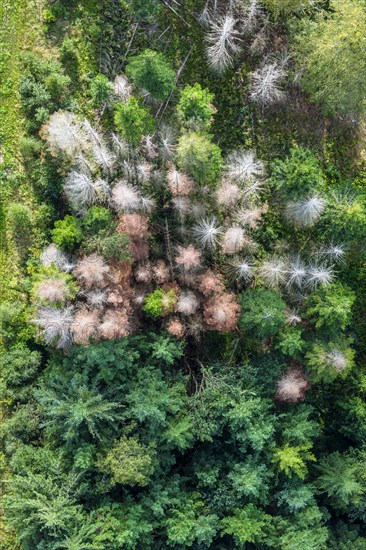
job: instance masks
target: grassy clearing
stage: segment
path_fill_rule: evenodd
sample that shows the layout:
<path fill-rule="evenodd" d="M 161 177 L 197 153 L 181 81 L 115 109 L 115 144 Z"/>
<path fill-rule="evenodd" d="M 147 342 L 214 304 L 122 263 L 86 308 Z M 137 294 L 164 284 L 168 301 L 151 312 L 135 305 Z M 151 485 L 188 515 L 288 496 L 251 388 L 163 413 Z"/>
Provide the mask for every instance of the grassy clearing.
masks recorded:
<path fill-rule="evenodd" d="M 14 299 L 18 293 L 17 289 L 19 276 L 18 259 L 14 244 L 8 237 L 6 233 L 6 207 L 9 202 L 20 199 L 26 202 L 31 206 L 33 202 L 32 191 L 25 178 L 19 148 L 20 141 L 24 134 L 24 118 L 21 107 L 19 87 L 22 75 L 21 54 L 26 50 L 32 50 L 42 48 L 43 44 L 42 36 L 43 32 L 43 0 L 13 0 L 9 1 L 0 0 L 0 9 L 1 32 L 0 39 L 0 79 L 2 83 L 0 89 L 0 200 L 0 277 L 1 281 L 0 292 L 1 301 Z"/>
<path fill-rule="evenodd" d="M 19 82 L 20 77 L 19 64 L 19 54 L 21 49 L 20 38 L 24 34 L 25 18 L 21 16 L 25 9 L 26 3 L 24 0 L 17 0 L 9 2 L 3 1 L 0 4 L 0 15 L 2 31 L 1 40 L 0 76 L 2 83 L 0 91 L 0 114 L 2 123 L 0 129 L 0 139 L 3 164 L 7 162 L 14 162 L 16 155 L 16 147 L 19 140 L 19 134 L 21 130 L 20 117 Z"/>
<path fill-rule="evenodd" d="M 22 0 L 16 0 L 11 2 L 1 1 L 0 6 L 0 17 L 2 30 L 0 48 L 0 79 L 2 83 L 0 90 L 0 115 L 1 119 L 0 132 L 0 144 L 1 166 L 0 179 L 1 183 L 0 198 L 0 236 L 1 240 L 0 261 L 0 274 L 1 282 L 0 295 L 3 300 L 9 299 L 11 294 L 10 290 L 16 283 L 17 276 L 16 259 L 14 248 L 7 238 L 5 225 L 6 213 L 6 203 L 11 200 L 12 188 L 11 180 L 14 173 L 21 169 L 17 147 L 21 138 L 22 120 L 19 92 L 20 71 L 19 62 L 19 55 L 21 50 L 20 37 L 24 35 L 25 18 L 21 16 L 25 9 L 26 2 Z"/>
<path fill-rule="evenodd" d="M 26 49 L 33 49 L 42 45 L 42 20 L 43 0 L 0 0 L 0 154 L 0 305 L 6 302 L 19 299 L 19 291 L 20 273 L 16 248 L 12 241 L 6 233 L 6 214 L 7 204 L 20 196 L 28 202 L 32 204 L 32 197 L 31 190 L 25 179 L 19 149 L 20 141 L 24 134 L 24 119 L 21 107 L 19 88 L 21 77 L 21 53 Z M 0 548 L 15 550 L 18 546 L 11 531 L 6 525 L 2 516 L 2 507 L 0 507 Z M 4 480 L 7 476 L 7 470 L 1 453 L 0 458 L 0 468 L 2 472 L 1 493 L 4 487 Z"/>
<path fill-rule="evenodd" d="M 42 28 L 43 0 L 13 0 L 9 1 L 1 0 L 0 5 L 1 34 L 0 41 L 0 76 L 2 83 L 0 90 L 0 115 L 2 123 L 0 129 L 0 139 L 2 159 L 5 163 L 19 161 L 19 141 L 23 134 L 23 119 L 20 100 L 19 87 L 21 76 L 21 67 L 20 54 L 27 49 L 37 49 L 42 47 Z"/>

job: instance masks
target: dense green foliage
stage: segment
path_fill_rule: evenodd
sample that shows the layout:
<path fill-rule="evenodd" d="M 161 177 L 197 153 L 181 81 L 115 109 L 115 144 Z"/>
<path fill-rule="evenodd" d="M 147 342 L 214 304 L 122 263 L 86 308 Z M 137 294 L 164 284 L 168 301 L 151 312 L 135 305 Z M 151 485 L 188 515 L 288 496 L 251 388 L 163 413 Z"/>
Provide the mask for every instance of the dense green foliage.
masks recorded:
<path fill-rule="evenodd" d="M 174 89 L 175 85 L 174 83 L 175 75 L 174 71 L 161 53 L 150 50 L 146 50 L 141 54 L 131 58 L 126 68 L 126 73 L 140 90 L 146 90 L 153 98 L 162 100 L 167 97 L 170 92 Z"/>
<path fill-rule="evenodd" d="M 79 221 L 74 216 L 67 215 L 61 220 L 56 221 L 52 234 L 53 241 L 62 249 L 70 250 L 74 249 L 77 245 L 81 243 L 83 235 Z"/>
<path fill-rule="evenodd" d="M 214 184 L 218 179 L 222 164 L 222 159 L 220 150 L 216 144 L 211 142 L 209 136 L 200 133 L 190 132 L 181 136 L 177 150 L 178 161 L 181 169 L 189 174 L 200 184 Z"/>
<path fill-rule="evenodd" d="M 161 289 L 156 289 L 155 291 L 146 296 L 145 301 L 144 310 L 147 315 L 153 318 L 157 318 L 168 314 L 174 311 L 177 300 L 176 294 L 172 289 L 165 292 Z"/>
<path fill-rule="evenodd" d="M 179 101 L 177 105 L 177 113 L 183 125 L 204 130 L 208 130 L 213 120 L 213 115 L 215 111 L 212 103 L 214 96 L 206 89 L 201 88 L 200 84 L 196 83 L 192 86 L 188 85 L 181 92 Z"/>
<path fill-rule="evenodd" d="M 105 259 L 114 258 L 122 262 L 124 261 L 131 260 L 130 240 L 125 234 L 112 234 L 108 231 L 99 231 L 94 237 L 90 237 L 84 244 L 84 248 L 87 253 L 96 252 L 105 258 Z"/>
<path fill-rule="evenodd" d="M 26 54 L 24 61 L 24 72 L 20 88 L 22 103 L 24 109 L 27 114 L 31 129 L 39 128 L 39 125 L 46 121 L 50 114 L 58 108 L 62 107 L 66 104 L 70 82 L 70 78 L 64 74 L 63 67 L 56 61 L 46 60 L 39 56 L 31 54 Z"/>
<path fill-rule="evenodd" d="M 304 87 L 315 101 L 323 105 L 328 112 L 337 111 L 351 116 L 365 111 L 365 102 L 363 86 L 366 75 L 366 66 L 363 54 L 366 42 L 365 34 L 366 28 L 366 7 L 364 1 L 344 0 L 335 0 L 330 3 L 332 11 L 326 15 L 321 14 L 318 20 L 307 24 L 303 33 L 299 38 L 299 53 L 304 60 L 305 66 Z"/>
<path fill-rule="evenodd" d="M 24 1 L 0 2 L 1 25 L 0 232 L 0 301 L 1 483 L 0 548 L 7 550 L 205 550 L 365 550 L 366 543 L 365 261 L 366 202 L 365 141 L 365 2 L 361 0 L 162 1 L 154 0 Z"/>
<path fill-rule="evenodd" d="M 280 295 L 273 291 L 259 288 L 259 289 L 248 290 L 242 297 L 242 311 L 239 323 L 239 327 L 253 336 L 262 339 L 273 336 L 278 333 L 285 323 L 285 311 L 286 305 Z"/>
<path fill-rule="evenodd" d="M 90 84 L 90 93 L 92 102 L 95 107 L 102 107 L 107 105 L 109 101 L 112 89 L 112 85 L 109 80 L 105 75 L 100 74 L 93 79 Z"/>
<path fill-rule="evenodd" d="M 144 135 L 152 133 L 154 129 L 154 121 L 147 108 L 141 106 L 136 98 L 132 98 L 126 103 L 121 103 L 116 106 L 115 113 L 115 123 L 118 129 L 121 133 L 131 144 L 136 146 Z"/>

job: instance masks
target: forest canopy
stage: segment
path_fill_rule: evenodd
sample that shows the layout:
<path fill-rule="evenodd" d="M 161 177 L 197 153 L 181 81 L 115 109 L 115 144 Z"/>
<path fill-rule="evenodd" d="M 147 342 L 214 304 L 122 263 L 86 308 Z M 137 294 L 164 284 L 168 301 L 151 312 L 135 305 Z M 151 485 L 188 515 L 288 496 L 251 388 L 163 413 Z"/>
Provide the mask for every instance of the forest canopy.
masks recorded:
<path fill-rule="evenodd" d="M 365 550 L 366 543 L 365 261 L 366 204 L 365 59 L 366 3 L 362 0 L 93 0 L 0 1 L 1 22 L 0 157 L 0 304 L 1 480 L 0 547 L 5 550 L 205 550 Z"/>

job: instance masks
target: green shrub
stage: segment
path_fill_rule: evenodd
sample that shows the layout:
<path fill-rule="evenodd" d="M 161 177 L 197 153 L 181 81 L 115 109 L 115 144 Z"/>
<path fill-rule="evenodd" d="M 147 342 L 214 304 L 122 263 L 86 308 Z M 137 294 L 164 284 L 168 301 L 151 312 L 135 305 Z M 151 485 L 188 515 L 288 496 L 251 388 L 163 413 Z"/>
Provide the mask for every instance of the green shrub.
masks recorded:
<path fill-rule="evenodd" d="M 40 154 L 42 147 L 42 142 L 34 137 L 27 136 L 22 138 L 19 145 L 20 151 L 22 155 L 25 162 L 35 161 L 33 160 Z"/>
<path fill-rule="evenodd" d="M 120 261 L 131 261 L 132 257 L 130 246 L 130 241 L 127 235 L 118 233 L 105 237 L 101 242 L 101 254 L 107 259 L 111 258 L 115 258 Z"/>
<path fill-rule="evenodd" d="M 149 111 L 146 107 L 141 106 L 136 98 L 132 97 L 125 103 L 118 103 L 115 109 L 114 119 L 116 127 L 121 134 L 134 146 L 138 145 L 143 135 L 147 135 L 153 133 L 155 129 L 155 122 Z"/>
<path fill-rule="evenodd" d="M 173 312 L 175 308 L 177 302 L 177 298 L 176 294 L 173 289 L 166 292 L 160 288 L 158 288 L 153 292 L 147 295 L 145 299 L 145 303 L 143 307 L 144 312 L 149 316 L 156 319 L 158 317 L 167 315 Z"/>
<path fill-rule="evenodd" d="M 139 89 L 148 91 L 153 98 L 161 100 L 165 99 L 175 87 L 175 72 L 165 58 L 163 54 L 152 50 L 147 49 L 139 55 L 131 58 L 126 68 L 126 74 Z"/>
<path fill-rule="evenodd" d="M 303 349 L 306 344 L 302 337 L 302 330 L 296 327 L 291 326 L 282 331 L 279 337 L 278 349 L 284 354 L 292 358 L 297 358 Z"/>
<path fill-rule="evenodd" d="M 0 346 L 4 345 L 8 347 L 25 343 L 35 336 L 35 326 L 29 322 L 29 319 L 31 314 L 28 302 L 24 299 L 24 295 L 22 295 L 18 301 L 13 300 L 11 301 L 0 300 Z"/>
<path fill-rule="evenodd" d="M 70 250 L 74 250 L 81 242 L 83 238 L 83 235 L 80 222 L 75 216 L 66 215 L 63 219 L 55 222 L 54 228 L 51 232 L 53 242 L 58 245 L 61 249 Z"/>
<path fill-rule="evenodd" d="M 20 203 L 12 203 L 8 205 L 7 212 L 7 219 L 9 228 L 15 238 L 19 238 L 25 235 L 29 235 L 32 225 L 32 213 L 30 209 L 26 204 Z"/>
<path fill-rule="evenodd" d="M 124 436 L 115 444 L 101 463 L 102 470 L 110 471 L 114 483 L 133 486 L 145 486 L 149 483 L 149 479 L 153 472 L 152 458 L 149 454 L 148 448 L 140 443 L 135 437 L 126 437 Z"/>
<path fill-rule="evenodd" d="M 314 484 L 318 492 L 325 494 L 332 507 L 338 510 L 347 511 L 352 504 L 359 503 L 364 497 L 366 489 L 365 485 L 364 464 L 365 457 L 361 454 L 360 459 L 353 455 L 352 451 L 346 454 L 337 451 L 322 457 L 317 465 L 318 475 L 315 480 Z"/>
<path fill-rule="evenodd" d="M 222 528 L 222 534 L 230 535 L 234 538 L 236 548 L 245 548 L 246 543 L 259 543 L 267 538 L 267 532 L 270 526 L 272 517 L 256 506 L 252 503 L 250 503 L 241 508 L 236 508 L 230 512 L 232 513 L 223 518 L 221 522 Z"/>
<path fill-rule="evenodd" d="M 182 135 L 179 140 L 177 151 L 178 162 L 181 169 L 185 172 L 193 177 L 198 183 L 203 185 L 216 183 L 220 175 L 222 164 L 222 160 L 221 151 L 219 147 L 211 141 L 208 135 L 194 132 L 190 132 Z"/>
<path fill-rule="evenodd" d="M 60 50 L 60 58 L 63 65 L 67 73 L 72 79 L 72 84 L 78 83 L 79 79 L 79 59 L 77 47 L 76 40 L 73 38 L 66 37 L 63 41 Z"/>
<path fill-rule="evenodd" d="M 132 255 L 130 244 L 130 241 L 127 235 L 120 233 L 111 234 L 107 231 L 100 231 L 98 235 L 92 237 L 85 242 L 84 248 L 87 253 L 96 252 L 104 257 L 106 260 L 114 258 L 122 262 L 127 261 L 131 261 Z"/>
<path fill-rule="evenodd" d="M 355 294 L 349 287 L 338 282 L 325 287 L 321 287 L 311 294 L 308 299 L 306 305 L 306 316 L 314 323 L 316 328 L 326 330 L 335 335 L 338 335 L 340 330 L 345 330 L 347 326 L 351 323 L 352 308 L 356 298 Z"/>
<path fill-rule="evenodd" d="M 288 156 L 283 160 L 277 160 L 273 163 L 272 170 L 271 180 L 279 190 L 285 199 L 303 198 L 313 191 L 317 190 L 323 186 L 325 182 L 325 177 L 318 161 L 312 152 L 306 149 L 297 148 L 293 148 Z"/>
<path fill-rule="evenodd" d="M 83 225 L 85 232 L 89 235 L 94 236 L 101 231 L 105 230 L 109 230 L 113 231 L 115 227 L 115 224 L 110 210 L 106 208 L 98 206 L 93 206 L 89 208 L 82 220 Z"/>
<path fill-rule="evenodd" d="M 262 288 L 250 289 L 241 295 L 240 303 L 241 305 L 241 314 L 238 325 L 241 330 L 255 338 L 263 339 L 275 336 L 281 330 L 285 323 L 285 314 L 286 304 L 279 293 L 274 291 Z"/>
<path fill-rule="evenodd" d="M 57 103 L 67 91 L 70 84 L 70 78 L 65 75 L 61 72 L 57 72 L 62 68 L 57 64 L 57 71 L 56 68 L 46 77 L 44 82 L 53 102 Z"/>
<path fill-rule="evenodd" d="M 2 397 L 16 402 L 26 400 L 31 398 L 29 386 L 32 382 L 41 364 L 41 356 L 39 352 L 31 350 L 25 346 L 14 347 L 0 354 L 0 378 L 2 389 Z"/>
<path fill-rule="evenodd" d="M 69 90 L 71 82 L 69 77 L 65 75 L 62 67 L 58 61 L 47 59 L 37 54 L 28 52 L 23 57 L 24 70 L 23 71 L 23 77 L 20 84 L 20 93 L 23 107 L 29 120 L 28 122 L 31 130 L 37 129 L 40 125 L 46 121 L 50 114 L 59 108 L 65 107 L 69 94 Z M 33 124 L 35 120 L 39 124 Z"/>
<path fill-rule="evenodd" d="M 188 85 L 182 90 L 177 107 L 177 115 L 183 125 L 204 130 L 208 130 L 213 120 L 213 114 L 215 113 L 215 109 L 212 104 L 214 96 L 205 87 L 203 90 L 199 83 L 196 83 L 192 86 Z"/>
<path fill-rule="evenodd" d="M 90 85 L 90 93 L 91 99 L 93 106 L 98 107 L 102 107 L 108 104 L 110 100 L 113 87 L 110 81 L 105 75 L 99 74 L 91 80 Z"/>
<path fill-rule="evenodd" d="M 286 443 L 283 447 L 274 449 L 272 462 L 276 464 L 280 472 L 284 472 L 286 476 L 291 477 L 295 474 L 301 479 L 305 478 L 308 472 L 307 468 L 306 461 L 317 461 L 314 455 L 311 451 L 312 446 L 310 442 L 295 446 Z"/>
<path fill-rule="evenodd" d="M 358 249 L 362 241 L 366 231 L 366 196 L 364 192 L 355 186 L 347 185 L 342 184 L 339 188 L 332 190 L 328 197 L 328 205 L 324 214 L 324 233 L 330 239 L 338 239 L 342 242 L 353 241 Z"/>

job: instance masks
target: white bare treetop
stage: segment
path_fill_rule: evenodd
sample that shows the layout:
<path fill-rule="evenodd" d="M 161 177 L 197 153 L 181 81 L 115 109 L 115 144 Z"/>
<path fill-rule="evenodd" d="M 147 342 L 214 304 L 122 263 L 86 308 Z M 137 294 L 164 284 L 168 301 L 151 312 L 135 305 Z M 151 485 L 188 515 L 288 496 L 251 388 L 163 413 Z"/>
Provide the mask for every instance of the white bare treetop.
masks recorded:
<path fill-rule="evenodd" d="M 263 106 L 268 106 L 283 101 L 285 97 L 285 93 L 282 86 L 284 80 L 286 76 L 286 67 L 287 59 L 286 58 L 279 60 L 268 60 L 262 63 L 260 67 L 250 74 L 249 93 L 250 100 Z"/>
<path fill-rule="evenodd" d="M 212 69 L 219 74 L 223 74 L 226 69 L 232 65 L 234 55 L 239 51 L 239 32 L 236 28 L 237 21 L 233 16 L 229 15 L 224 16 L 216 22 L 211 20 L 210 29 L 206 36 L 207 48 L 207 54 L 209 63 Z"/>

